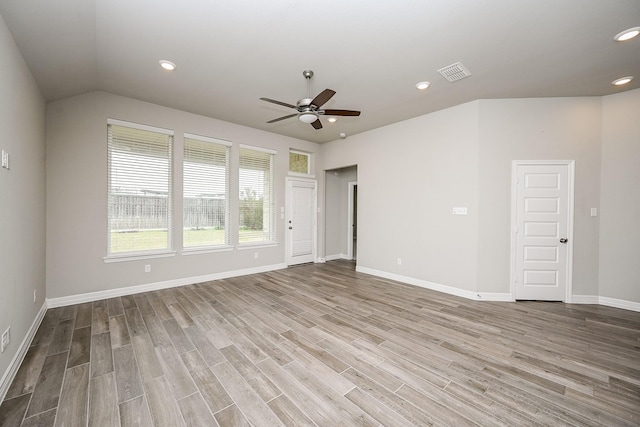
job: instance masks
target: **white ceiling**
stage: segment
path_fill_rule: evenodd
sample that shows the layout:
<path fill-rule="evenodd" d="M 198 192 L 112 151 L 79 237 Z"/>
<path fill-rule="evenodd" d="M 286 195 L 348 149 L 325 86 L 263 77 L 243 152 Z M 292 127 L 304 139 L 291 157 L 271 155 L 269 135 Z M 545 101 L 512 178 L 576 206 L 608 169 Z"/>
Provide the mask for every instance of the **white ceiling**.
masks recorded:
<path fill-rule="evenodd" d="M 247 126 L 319 143 L 337 139 L 340 132 L 351 135 L 476 99 L 493 98 L 579 96 L 604 95 L 640 87 L 640 37 L 623 43 L 613 41 L 613 36 L 627 28 L 640 26 L 640 0 L 335 0 L 311 1 L 289 0 L 0 0 L 0 12 L 48 102 L 94 90 L 102 90 Z M 258 100 L 261 96 L 293 104 L 308 94 L 302 71 L 308 68 L 316 72 L 311 82 L 311 98 L 327 87 L 338 93 L 323 107 L 362 110 L 361 117 L 342 117 L 332 125 L 322 118 L 324 129 L 318 131 L 294 118 L 271 124 L 265 122 L 295 111 Z M 436 70 L 460 60 L 473 75 L 452 84 L 445 80 Z M 636 79 L 623 88 L 610 85 L 615 78 L 634 74 Z M 170 74 L 157 65 L 160 58 L 176 62 L 178 69 Z M 426 92 L 417 91 L 414 84 L 425 79 L 433 84 Z"/>

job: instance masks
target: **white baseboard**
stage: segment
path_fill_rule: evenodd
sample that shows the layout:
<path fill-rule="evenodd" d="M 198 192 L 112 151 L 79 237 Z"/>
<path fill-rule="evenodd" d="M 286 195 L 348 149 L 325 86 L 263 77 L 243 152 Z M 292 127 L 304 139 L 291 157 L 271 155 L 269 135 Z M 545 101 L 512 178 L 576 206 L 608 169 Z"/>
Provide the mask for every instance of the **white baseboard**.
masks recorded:
<path fill-rule="evenodd" d="M 329 255 L 325 256 L 325 260 L 328 261 L 330 261 L 342 259 L 346 259 L 346 255 L 342 254 L 331 254 L 333 255 Z"/>
<path fill-rule="evenodd" d="M 607 297 L 600 296 L 584 295 L 574 295 L 572 299 L 572 303 L 579 304 L 596 304 L 611 307 L 629 310 L 637 312 L 640 312 L 640 303 L 631 301 Z"/>
<path fill-rule="evenodd" d="M 575 304 L 596 304 L 594 305 L 600 304 L 599 297 L 594 295 L 572 295 L 570 303 Z"/>
<path fill-rule="evenodd" d="M 207 275 L 197 276 L 166 281 L 126 287 L 62 297 L 47 299 L 47 306 L 50 308 L 71 305 L 122 296 L 163 289 L 215 280 L 216 280 L 272 271 L 287 268 L 286 264 L 283 263 L 238 270 L 215 273 Z"/>
<path fill-rule="evenodd" d="M 410 277 L 373 269 L 365 267 L 357 266 L 356 271 L 384 278 L 428 289 L 474 300 L 501 301 L 511 301 L 511 298 L 509 294 L 498 294 L 490 293 L 480 294 L 476 292 L 445 285 L 435 283 Z"/>
<path fill-rule="evenodd" d="M 0 382 L 0 402 L 4 401 L 5 397 L 14 378 L 17 373 L 19 368 L 23 361 L 33 339 L 46 313 L 47 307 L 47 302 L 44 301 L 33 322 L 10 363 L 7 369 L 4 373 Z"/>
<path fill-rule="evenodd" d="M 510 302 L 514 301 L 510 293 L 491 293 L 475 292 L 413 278 L 373 269 L 365 267 L 357 266 L 356 271 L 424 288 L 466 298 L 471 300 L 486 301 Z M 570 303 L 577 304 L 593 304 L 606 306 L 640 312 L 640 303 L 631 301 L 599 296 L 587 295 L 573 295 Z"/>

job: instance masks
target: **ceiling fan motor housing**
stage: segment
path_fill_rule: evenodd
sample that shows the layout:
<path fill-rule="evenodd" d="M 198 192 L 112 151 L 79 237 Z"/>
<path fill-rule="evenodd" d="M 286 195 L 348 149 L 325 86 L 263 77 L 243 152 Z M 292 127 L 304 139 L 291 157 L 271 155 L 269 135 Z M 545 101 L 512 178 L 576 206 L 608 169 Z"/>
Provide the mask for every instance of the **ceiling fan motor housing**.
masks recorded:
<path fill-rule="evenodd" d="M 308 98 L 304 98 L 297 101 L 297 106 L 299 111 L 304 111 L 305 108 L 310 109 L 312 101 L 312 99 Z"/>

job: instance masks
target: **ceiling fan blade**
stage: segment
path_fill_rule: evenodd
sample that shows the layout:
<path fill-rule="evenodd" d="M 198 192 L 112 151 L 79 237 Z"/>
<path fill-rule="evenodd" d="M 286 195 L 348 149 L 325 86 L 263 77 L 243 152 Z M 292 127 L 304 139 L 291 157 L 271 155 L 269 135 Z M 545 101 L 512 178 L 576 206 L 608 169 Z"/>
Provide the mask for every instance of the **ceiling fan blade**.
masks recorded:
<path fill-rule="evenodd" d="M 272 103 L 287 107 L 295 109 L 297 109 L 297 107 L 288 103 L 283 102 L 266 98 L 260 98 L 260 100 L 261 100 Z"/>
<path fill-rule="evenodd" d="M 332 98 L 335 94 L 336 92 L 330 89 L 325 89 L 325 90 L 316 96 L 311 102 L 312 105 L 314 105 L 319 108 Z"/>
<path fill-rule="evenodd" d="M 323 127 L 320 120 L 318 119 L 310 124 L 317 130 L 322 129 Z"/>
<path fill-rule="evenodd" d="M 327 109 L 322 111 L 324 115 L 341 116 L 358 116 L 362 113 L 359 111 L 352 110 L 334 109 Z"/>
<path fill-rule="evenodd" d="M 297 113 L 292 114 L 288 115 L 271 120 L 267 122 L 265 123 L 272 123 L 276 122 L 290 118 L 297 116 Z"/>

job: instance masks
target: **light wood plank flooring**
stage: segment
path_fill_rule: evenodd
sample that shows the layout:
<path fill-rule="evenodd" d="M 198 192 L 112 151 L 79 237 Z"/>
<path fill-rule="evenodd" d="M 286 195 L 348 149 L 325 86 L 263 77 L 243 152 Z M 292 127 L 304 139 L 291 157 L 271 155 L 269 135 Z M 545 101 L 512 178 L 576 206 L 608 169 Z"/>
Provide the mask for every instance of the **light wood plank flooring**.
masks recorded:
<path fill-rule="evenodd" d="M 49 310 L 0 409 L 0 426 L 151 426 L 274 426 L 545 425 L 606 426 L 640 425 L 640 313 L 599 306 L 536 302 L 500 303 L 471 301 L 354 272 L 353 263 L 338 261 L 121 297 Z"/>

